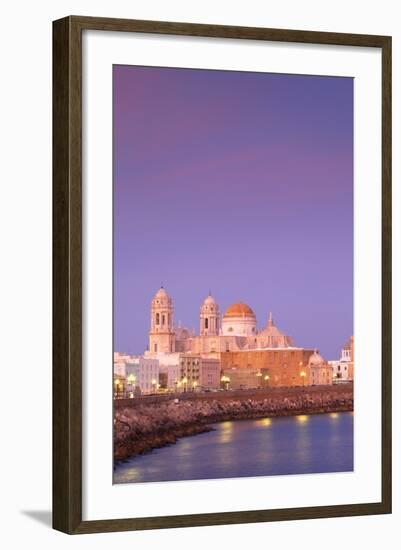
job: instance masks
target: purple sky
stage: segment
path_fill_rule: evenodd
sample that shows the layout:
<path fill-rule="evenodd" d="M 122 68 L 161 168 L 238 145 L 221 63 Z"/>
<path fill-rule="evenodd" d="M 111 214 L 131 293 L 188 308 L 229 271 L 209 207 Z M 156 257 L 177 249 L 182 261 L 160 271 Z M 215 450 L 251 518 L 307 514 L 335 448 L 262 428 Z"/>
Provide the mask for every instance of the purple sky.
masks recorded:
<path fill-rule="evenodd" d="M 199 308 L 210 287 L 222 312 L 234 301 L 248 302 L 256 314 L 259 328 L 264 327 L 270 309 L 278 327 L 295 338 L 295 345 L 318 348 L 327 359 L 337 358 L 342 345 L 353 332 L 353 80 L 349 78 L 123 66 L 115 66 L 113 75 L 114 131 L 114 349 L 141 354 L 147 347 L 151 299 L 162 282 L 174 301 L 175 321 L 198 330 Z"/>

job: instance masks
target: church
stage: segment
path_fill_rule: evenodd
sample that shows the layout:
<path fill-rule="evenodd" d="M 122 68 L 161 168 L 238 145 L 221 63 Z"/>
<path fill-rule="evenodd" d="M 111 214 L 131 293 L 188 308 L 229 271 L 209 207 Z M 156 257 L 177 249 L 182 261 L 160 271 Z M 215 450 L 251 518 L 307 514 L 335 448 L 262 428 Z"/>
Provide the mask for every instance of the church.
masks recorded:
<path fill-rule="evenodd" d="M 221 353 L 228 352 L 247 351 L 256 349 L 287 348 L 294 347 L 292 338 L 286 335 L 277 328 L 270 313 L 265 327 L 258 332 L 256 316 L 253 311 L 248 305 L 241 302 L 235 303 L 228 307 L 223 316 L 221 316 L 219 307 L 214 298 L 209 294 L 200 307 L 199 318 L 199 336 L 186 328 L 174 326 L 173 315 L 174 310 L 172 299 L 162 286 L 155 295 L 151 303 L 151 326 L 149 336 L 149 352 L 153 354 L 182 352 L 183 353 L 194 353 L 204 356 L 220 356 Z"/>
<path fill-rule="evenodd" d="M 201 305 L 199 312 L 199 334 L 181 326 L 175 327 L 173 319 L 173 301 L 162 286 L 154 296 L 151 303 L 151 325 L 149 335 L 149 349 L 145 355 L 159 360 L 161 371 L 166 370 L 170 384 L 182 380 L 187 380 L 197 365 L 201 365 L 201 369 L 218 370 L 223 380 L 229 381 L 231 388 L 259 387 L 264 385 L 275 386 L 288 386 L 332 383 L 332 369 L 316 350 L 294 346 L 293 339 L 277 328 L 270 313 L 264 328 L 258 331 L 256 316 L 249 305 L 239 302 L 231 304 L 222 316 L 218 305 L 210 292 Z M 191 369 L 184 368 L 187 362 L 191 363 Z"/>

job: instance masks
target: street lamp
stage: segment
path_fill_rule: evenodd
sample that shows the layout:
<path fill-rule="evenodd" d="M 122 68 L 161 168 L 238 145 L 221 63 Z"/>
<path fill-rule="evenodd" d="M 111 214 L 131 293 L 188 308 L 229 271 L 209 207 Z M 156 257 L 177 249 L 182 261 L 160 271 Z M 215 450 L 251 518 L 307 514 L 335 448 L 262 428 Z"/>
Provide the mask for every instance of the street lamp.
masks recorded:
<path fill-rule="evenodd" d="M 186 393 L 187 389 L 187 386 L 188 380 L 186 376 L 182 379 L 182 383 L 184 384 L 184 390 Z"/>
<path fill-rule="evenodd" d="M 133 386 L 135 386 L 136 378 L 136 376 L 132 373 L 130 373 L 127 378 L 128 385 L 132 387 Z M 134 397 L 134 392 L 132 391 L 129 392 L 129 397 L 132 398 Z"/>
<path fill-rule="evenodd" d="M 225 389 L 228 390 L 229 382 L 230 382 L 230 378 L 228 376 L 224 375 L 221 378 L 221 383 L 222 381 L 225 385 Z"/>
<path fill-rule="evenodd" d="M 305 381 L 306 373 L 305 371 L 301 371 L 300 375 L 302 379 L 302 384 L 304 387 Z"/>
<path fill-rule="evenodd" d="M 269 384 L 269 380 L 270 378 L 268 374 L 267 373 L 264 377 L 265 383 L 266 381 L 266 386 L 270 385 Z"/>
<path fill-rule="evenodd" d="M 156 387 L 157 382 L 156 379 L 153 378 L 151 382 L 152 384 L 154 394 L 155 393 Z"/>
<path fill-rule="evenodd" d="M 192 385 L 193 386 L 193 390 L 194 392 L 197 386 L 197 382 L 195 380 Z"/>
<path fill-rule="evenodd" d="M 120 381 L 117 377 L 114 381 L 115 389 L 115 393 L 114 395 L 116 399 L 118 397 L 118 393 Z"/>

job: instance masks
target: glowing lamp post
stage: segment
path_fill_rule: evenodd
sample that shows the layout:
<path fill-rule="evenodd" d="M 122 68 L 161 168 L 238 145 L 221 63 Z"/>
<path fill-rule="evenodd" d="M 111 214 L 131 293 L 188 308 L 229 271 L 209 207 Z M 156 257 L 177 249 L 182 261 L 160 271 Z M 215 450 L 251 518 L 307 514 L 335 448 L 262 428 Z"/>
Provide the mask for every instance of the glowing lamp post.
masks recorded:
<path fill-rule="evenodd" d="M 117 377 L 114 381 L 115 390 L 114 397 L 117 398 L 118 398 L 118 396 L 120 388 L 120 381 Z"/>
<path fill-rule="evenodd" d="M 268 374 L 267 373 L 264 377 L 264 379 L 267 387 L 269 384 L 269 380 L 270 378 Z"/>
<path fill-rule="evenodd" d="M 182 383 L 184 386 L 184 390 L 186 393 L 187 389 L 187 386 L 188 380 L 186 376 L 182 379 Z"/>
<path fill-rule="evenodd" d="M 132 398 L 134 397 L 134 389 L 136 380 L 136 376 L 132 373 L 128 375 L 127 380 L 129 386 L 131 386 L 131 390 L 129 393 L 129 397 Z"/>
<path fill-rule="evenodd" d="M 300 373 L 300 375 L 302 380 L 302 384 L 304 387 L 305 383 L 306 372 L 302 370 Z"/>
<path fill-rule="evenodd" d="M 221 381 L 224 385 L 224 389 L 227 390 L 228 390 L 229 385 L 230 381 L 230 378 L 228 376 L 224 375 L 221 377 Z"/>
<path fill-rule="evenodd" d="M 152 383 L 153 393 L 156 393 L 157 386 L 157 382 L 156 379 L 153 378 L 151 382 Z"/>

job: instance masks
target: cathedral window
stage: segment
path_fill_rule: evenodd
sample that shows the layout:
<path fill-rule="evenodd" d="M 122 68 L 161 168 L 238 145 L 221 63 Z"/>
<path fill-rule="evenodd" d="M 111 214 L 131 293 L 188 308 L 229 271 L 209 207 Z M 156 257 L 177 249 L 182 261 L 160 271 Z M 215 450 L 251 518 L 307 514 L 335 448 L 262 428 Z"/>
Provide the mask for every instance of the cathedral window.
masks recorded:
<path fill-rule="evenodd" d="M 157 352 L 158 351 L 158 347 L 156 342 L 154 345 L 154 352 Z"/>
<path fill-rule="evenodd" d="M 159 325 L 160 323 L 160 314 L 158 313 L 156 313 L 156 322 L 155 320 L 156 325 Z"/>
<path fill-rule="evenodd" d="M 208 329 L 209 327 L 209 322 L 208 318 L 205 318 L 205 329 Z"/>
<path fill-rule="evenodd" d="M 165 316 L 163 313 L 162 318 L 162 325 L 166 324 L 165 323 Z"/>

